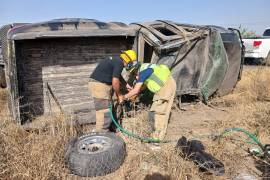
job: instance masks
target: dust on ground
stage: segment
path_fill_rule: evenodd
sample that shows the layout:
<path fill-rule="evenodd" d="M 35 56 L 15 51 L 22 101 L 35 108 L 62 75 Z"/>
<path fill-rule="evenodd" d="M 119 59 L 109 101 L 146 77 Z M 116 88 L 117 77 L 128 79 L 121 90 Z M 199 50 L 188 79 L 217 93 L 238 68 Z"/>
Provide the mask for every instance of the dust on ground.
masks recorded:
<path fill-rule="evenodd" d="M 66 145 L 71 138 L 91 131 L 93 126 L 76 126 L 68 124 L 62 116 L 50 117 L 42 117 L 38 120 L 46 124 L 43 129 L 36 131 L 25 131 L 22 127 L 11 120 L 7 114 L 6 93 L 4 90 L 0 90 L 0 161 L 0 179 L 137 179 L 143 179 L 147 180 L 154 179 L 245 179 L 243 178 L 255 179 L 263 174 L 255 167 L 255 160 L 245 151 L 250 148 L 255 146 L 238 141 L 235 141 L 233 137 L 246 138 L 243 134 L 235 133 L 228 134 L 222 139 L 213 141 L 213 137 L 223 132 L 225 128 L 240 127 L 245 129 L 257 135 L 263 144 L 270 143 L 270 69 L 266 67 L 257 67 L 255 68 L 245 68 L 242 79 L 231 94 L 220 98 L 215 98 L 210 101 L 208 106 L 202 103 L 193 104 L 183 107 L 182 111 L 175 107 L 173 108 L 166 138 L 176 140 L 183 136 L 202 141 L 206 148 L 206 150 L 224 163 L 226 172 L 224 176 L 215 176 L 200 172 L 193 162 L 181 157 L 175 147 L 175 142 L 160 145 L 146 144 L 124 136 L 127 146 L 127 156 L 122 166 L 115 172 L 102 177 L 90 178 L 83 178 L 70 174 L 64 163 L 63 159 Z M 131 130 L 143 135 L 148 135 L 149 127 L 145 125 L 146 121 L 145 114 L 142 113 L 134 119 L 128 119 L 127 121 L 132 123 Z"/>

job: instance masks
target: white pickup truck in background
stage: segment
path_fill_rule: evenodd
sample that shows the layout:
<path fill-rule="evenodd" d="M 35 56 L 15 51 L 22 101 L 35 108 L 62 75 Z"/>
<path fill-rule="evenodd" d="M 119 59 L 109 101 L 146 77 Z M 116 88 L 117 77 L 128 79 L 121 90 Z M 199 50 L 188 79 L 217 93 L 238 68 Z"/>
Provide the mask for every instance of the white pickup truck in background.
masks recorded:
<path fill-rule="evenodd" d="M 270 65 L 270 27 L 266 29 L 265 30 L 262 37 L 252 38 L 243 38 L 243 40 L 245 48 L 245 60 L 247 63 L 252 62 L 258 64 L 265 64 Z"/>

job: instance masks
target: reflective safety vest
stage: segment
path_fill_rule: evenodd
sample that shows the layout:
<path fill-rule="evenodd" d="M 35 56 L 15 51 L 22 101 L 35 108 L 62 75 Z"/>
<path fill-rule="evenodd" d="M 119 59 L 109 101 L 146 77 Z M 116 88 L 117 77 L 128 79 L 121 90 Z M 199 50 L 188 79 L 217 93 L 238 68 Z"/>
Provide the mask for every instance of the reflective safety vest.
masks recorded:
<path fill-rule="evenodd" d="M 148 68 L 152 68 L 153 70 L 153 71 L 152 75 L 148 78 L 146 80 L 144 83 L 144 84 L 151 92 L 155 93 L 159 91 L 164 85 L 164 84 L 167 80 L 170 74 L 170 70 L 169 69 L 166 65 L 162 64 L 156 65 L 158 64 L 155 64 L 143 63 L 140 68 L 139 71 L 140 72 Z"/>

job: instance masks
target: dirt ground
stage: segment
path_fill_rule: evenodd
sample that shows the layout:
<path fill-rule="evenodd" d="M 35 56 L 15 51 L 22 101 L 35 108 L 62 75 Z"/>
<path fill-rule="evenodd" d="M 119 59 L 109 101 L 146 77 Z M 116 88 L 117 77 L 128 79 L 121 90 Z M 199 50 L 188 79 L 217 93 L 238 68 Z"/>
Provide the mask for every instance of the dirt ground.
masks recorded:
<path fill-rule="evenodd" d="M 65 167 L 63 158 L 66 144 L 73 137 L 90 131 L 94 126 L 72 126 L 66 123 L 63 116 L 49 117 L 42 117 L 38 119 L 38 123 L 43 122 L 44 128 L 40 130 L 27 132 L 19 125 L 13 122 L 7 115 L 6 94 L 5 90 L 0 90 L 0 153 L 0 179 L 133 179 L 139 180 L 162 179 L 240 179 L 258 179 L 264 174 L 255 166 L 263 160 L 251 156 L 246 152 L 250 148 L 256 147 L 256 145 L 246 143 L 242 141 L 237 141 L 236 138 L 248 140 L 246 135 L 236 132 L 228 134 L 221 139 L 215 141 L 215 137 L 221 133 L 227 128 L 238 127 L 243 128 L 256 135 L 263 144 L 270 144 L 270 68 L 256 66 L 254 67 L 245 67 L 242 79 L 237 85 L 234 91 L 227 96 L 214 98 L 206 105 L 200 102 L 182 106 L 180 110 L 174 106 L 171 116 L 166 139 L 177 140 L 181 137 L 185 136 L 190 139 L 200 140 L 204 144 L 206 151 L 224 163 L 225 167 L 225 174 L 221 176 L 217 176 L 206 173 L 200 172 L 197 166 L 192 162 L 180 156 L 181 153 L 175 149 L 176 141 L 170 143 L 157 145 L 153 144 L 147 144 L 128 137 L 124 137 L 127 147 L 127 155 L 123 164 L 118 171 L 102 177 L 88 178 L 83 178 L 70 174 L 69 170 Z M 149 136 L 149 126 L 147 126 L 146 113 L 141 113 L 134 118 L 124 120 L 124 126 L 132 131 L 145 136 Z"/>
<path fill-rule="evenodd" d="M 168 125 L 167 139 L 176 139 L 184 135 L 190 137 L 191 139 L 193 135 L 195 138 L 197 134 L 209 134 L 214 133 L 212 128 L 216 124 L 220 122 L 229 115 L 226 109 L 229 109 L 225 107 L 221 107 L 224 109 L 220 109 L 213 107 L 211 107 L 200 102 L 196 103 L 198 104 L 185 105 L 181 111 L 174 109 L 171 116 L 169 126 Z"/>

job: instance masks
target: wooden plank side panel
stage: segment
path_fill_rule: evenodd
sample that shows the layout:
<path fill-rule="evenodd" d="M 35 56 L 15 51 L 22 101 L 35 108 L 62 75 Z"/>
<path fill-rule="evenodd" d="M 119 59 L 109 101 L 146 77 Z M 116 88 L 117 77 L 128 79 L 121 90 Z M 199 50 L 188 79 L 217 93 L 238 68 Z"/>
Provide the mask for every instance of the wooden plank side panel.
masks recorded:
<path fill-rule="evenodd" d="M 19 93 L 22 98 L 21 105 L 28 106 L 27 110 L 36 116 L 37 116 L 49 113 L 59 112 L 59 108 L 53 97 L 54 95 L 64 112 L 73 114 L 77 117 L 81 117 L 85 120 L 87 116 L 92 117 L 94 106 L 91 96 L 88 90 L 88 83 L 90 74 L 94 69 L 97 62 L 109 56 L 117 56 L 121 50 L 129 49 L 128 48 L 133 45 L 124 37 L 116 37 L 112 38 L 83 38 L 31 40 L 18 42 L 19 59 L 18 64 Z M 51 93 L 48 89 L 47 85 L 48 83 L 52 92 Z M 25 109 L 21 109 L 21 114 L 24 114 Z"/>

